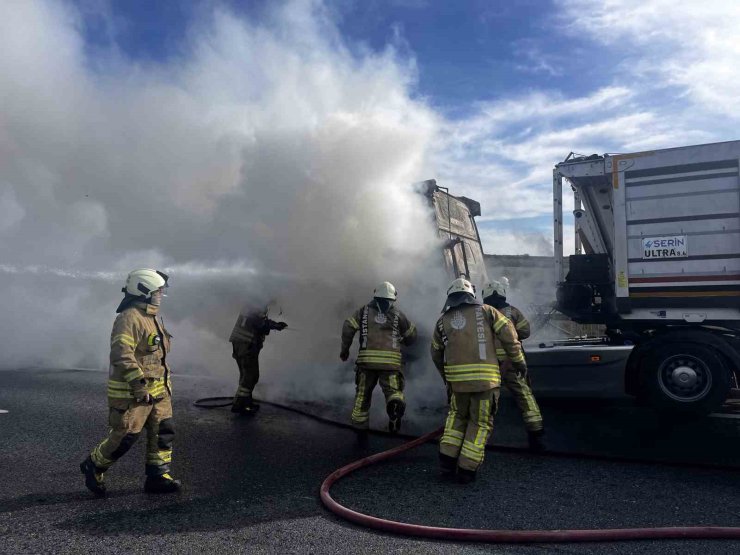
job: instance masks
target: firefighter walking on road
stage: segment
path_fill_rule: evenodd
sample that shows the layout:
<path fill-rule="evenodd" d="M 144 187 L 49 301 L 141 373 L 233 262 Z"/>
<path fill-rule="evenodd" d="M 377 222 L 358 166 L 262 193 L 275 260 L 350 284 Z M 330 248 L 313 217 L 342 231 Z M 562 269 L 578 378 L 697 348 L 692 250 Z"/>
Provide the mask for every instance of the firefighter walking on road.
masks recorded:
<path fill-rule="evenodd" d="M 149 493 L 176 493 L 182 485 L 171 477 L 170 470 L 174 432 L 172 414 L 170 369 L 166 359 L 170 350 L 170 336 L 158 314 L 168 277 L 161 272 L 149 269 L 137 269 L 129 274 L 123 291 L 125 295 L 118 308 L 111 335 L 110 368 L 108 383 L 109 429 L 108 437 L 95 447 L 80 467 L 87 488 L 100 497 L 106 495 L 104 473 L 133 446 L 146 427 L 147 437 L 144 490 Z"/>
<path fill-rule="evenodd" d="M 355 334 L 359 331 L 359 350 L 356 362 L 356 393 L 351 419 L 352 424 L 357 431 L 360 440 L 364 441 L 369 425 L 369 414 L 373 390 L 379 382 L 386 401 L 386 409 L 389 419 L 388 431 L 395 433 L 399 432 L 405 409 L 404 382 L 401 346 L 410 346 L 416 339 L 416 327 L 394 304 L 397 298 L 396 288 L 390 282 L 384 282 L 375 289 L 373 301 L 360 308 L 351 316 L 345 320 L 342 331 L 341 361 L 346 361 L 349 357 L 349 351 Z"/>
<path fill-rule="evenodd" d="M 432 359 L 447 385 L 450 392 L 450 405 L 443 435 L 440 441 L 440 470 L 445 475 L 453 475 L 457 470 L 458 480 L 464 483 L 473 481 L 484 458 L 486 442 L 493 429 L 493 421 L 497 408 L 501 379 L 495 348 L 494 338 L 498 339 L 515 368 L 526 376 L 526 364 L 513 324 L 498 311 L 476 299 L 472 284 L 466 278 L 458 278 L 452 282 L 447 291 L 448 295 L 442 315 L 436 323 L 431 346 Z"/>
<path fill-rule="evenodd" d="M 229 340 L 232 344 L 232 357 L 236 360 L 239 371 L 239 384 L 233 402 L 231 411 L 238 414 L 252 414 L 259 409 L 259 405 L 254 402 L 252 393 L 259 380 L 259 354 L 264 344 L 265 337 L 273 330 L 281 331 L 287 327 L 287 323 L 274 321 L 267 317 L 267 308 L 256 308 L 252 306 L 246 306 L 241 311 L 231 333 Z"/>
<path fill-rule="evenodd" d="M 521 413 L 528 434 L 530 450 L 538 451 L 543 450 L 542 436 L 544 431 L 542 414 L 532 391 L 529 378 L 514 370 L 502 345 L 497 340 L 496 345 L 496 353 L 501 365 L 503 383 L 512 395 Z M 500 278 L 484 286 L 483 291 L 484 303 L 494 307 L 511 321 L 515 328 L 520 342 L 530 337 L 530 325 L 523 313 L 515 307 L 509 304 L 506 300 L 508 282 L 507 278 Z"/>

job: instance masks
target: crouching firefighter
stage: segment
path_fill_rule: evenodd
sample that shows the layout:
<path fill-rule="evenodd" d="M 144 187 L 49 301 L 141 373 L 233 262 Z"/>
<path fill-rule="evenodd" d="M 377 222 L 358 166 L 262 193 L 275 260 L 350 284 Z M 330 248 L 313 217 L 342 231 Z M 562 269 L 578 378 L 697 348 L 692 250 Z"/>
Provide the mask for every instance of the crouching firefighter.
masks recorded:
<path fill-rule="evenodd" d="M 391 283 L 385 281 L 375 289 L 373 301 L 359 309 L 343 323 L 340 360 L 345 361 L 349 358 L 349 352 L 355 333 L 360 332 L 360 344 L 356 364 L 356 393 L 351 419 L 352 424 L 358 433 L 358 438 L 364 442 L 369 426 L 369 413 L 374 387 L 379 383 L 386 400 L 386 409 L 389 419 L 388 431 L 395 433 L 400 430 L 401 420 L 405 411 L 404 382 L 401 346 L 410 346 L 416 339 L 416 327 L 394 304 L 397 298 L 397 291 Z"/>
<path fill-rule="evenodd" d="M 109 436 L 95 447 L 80 467 L 87 488 L 100 497 L 105 495 L 104 473 L 133 446 L 146 427 L 147 438 L 144 490 L 149 493 L 172 493 L 181 489 L 180 481 L 172 478 L 170 471 L 174 433 L 172 414 L 170 370 L 166 360 L 170 347 L 170 336 L 158 314 L 168 277 L 161 272 L 149 269 L 137 269 L 129 274 L 123 291 L 125 295 L 118 308 L 111 335 L 110 370 L 108 384 Z"/>
<path fill-rule="evenodd" d="M 452 282 L 447 291 L 448 295 L 442 315 L 436 323 L 431 346 L 431 358 L 451 391 L 449 410 L 440 444 L 440 470 L 445 475 L 452 475 L 457 471 L 459 481 L 466 483 L 474 480 L 478 469 L 483 462 L 486 443 L 493 428 L 493 421 L 497 408 L 501 379 L 495 348 L 494 338 L 498 339 L 517 370 L 526 373 L 526 366 L 514 326 L 500 312 L 476 299 L 472 284 L 467 279 L 459 278 Z"/>
<path fill-rule="evenodd" d="M 541 439 L 544 431 L 542 414 L 532 391 L 529 377 L 514 370 L 502 346 L 497 340 L 496 349 L 497 356 L 501 365 L 502 380 L 504 385 L 512 395 L 521 413 L 528 434 L 530 450 L 539 451 L 545 449 Z M 508 281 L 505 277 L 499 280 L 495 280 L 484 286 L 483 291 L 484 303 L 494 307 L 511 321 L 515 328 L 520 342 L 530 337 L 530 324 L 522 312 L 515 307 L 509 304 L 506 300 Z"/>
<path fill-rule="evenodd" d="M 273 330 L 281 331 L 287 327 L 287 323 L 273 321 L 267 317 L 267 308 L 258 308 L 247 306 L 240 313 L 231 333 L 229 340 L 232 344 L 232 357 L 236 360 L 239 371 L 239 384 L 233 402 L 231 411 L 238 414 L 253 414 L 259 409 L 259 405 L 254 402 L 252 393 L 259 380 L 259 354 L 264 344 L 265 337 Z"/>

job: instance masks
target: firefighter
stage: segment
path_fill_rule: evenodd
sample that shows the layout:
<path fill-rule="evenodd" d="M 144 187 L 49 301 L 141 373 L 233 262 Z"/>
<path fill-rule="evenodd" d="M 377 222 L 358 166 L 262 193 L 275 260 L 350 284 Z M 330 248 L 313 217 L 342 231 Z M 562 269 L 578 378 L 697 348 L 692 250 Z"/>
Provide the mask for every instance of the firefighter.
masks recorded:
<path fill-rule="evenodd" d="M 386 400 L 386 409 L 389 419 L 388 429 L 392 434 L 400 431 L 401 421 L 405 411 L 404 382 L 401 346 L 410 346 L 416 339 L 416 327 L 394 304 L 397 298 L 397 290 L 390 282 L 383 282 L 374 291 L 374 297 L 372 301 L 359 309 L 343 322 L 340 360 L 345 361 L 349 358 L 349 351 L 355 334 L 359 331 L 359 350 L 356 362 L 356 392 L 351 420 L 361 442 L 365 441 L 369 423 L 369 413 L 374 387 L 379 383 Z"/>
<path fill-rule="evenodd" d="M 513 324 L 498 311 L 476 299 L 473 285 L 466 278 L 458 278 L 450 284 L 443 313 L 436 323 L 431 345 L 432 360 L 448 386 L 450 399 L 449 410 L 440 444 L 440 469 L 443 475 L 452 475 L 456 471 L 460 482 L 467 483 L 474 480 L 478 469 L 483 462 L 486 442 L 493 429 L 493 421 L 497 408 L 501 379 L 495 349 L 494 337 L 498 339 L 517 370 L 526 375 L 526 364 Z"/>
<path fill-rule="evenodd" d="M 87 488 L 100 497 L 106 495 L 104 473 L 133 446 L 145 428 L 147 439 L 144 490 L 149 493 L 172 493 L 181 490 L 181 482 L 172 478 L 170 471 L 174 433 L 171 397 L 171 374 L 167 360 L 171 337 L 158 314 L 168 279 L 167 274 L 151 269 L 137 269 L 130 273 L 122 290 L 125 295 L 118 308 L 111 335 L 110 370 L 108 384 L 109 436 L 96 446 L 80 466 Z"/>
<path fill-rule="evenodd" d="M 281 331 L 287 327 L 287 323 L 274 321 L 267 317 L 267 308 L 256 308 L 252 306 L 246 306 L 241 311 L 231 333 L 229 340 L 232 344 L 232 357 L 236 360 L 239 370 L 239 384 L 233 402 L 231 411 L 240 415 L 253 414 L 259 409 L 259 405 L 253 401 L 252 393 L 259 380 L 259 354 L 264 344 L 265 337 L 273 330 Z"/>
<path fill-rule="evenodd" d="M 544 432 L 542 415 L 540 409 L 531 389 L 531 384 L 528 376 L 524 376 L 513 370 L 503 347 L 497 341 L 496 348 L 496 353 L 501 365 L 503 383 L 513 396 L 522 416 L 528 434 L 530 450 L 539 451 L 543 450 L 542 436 Z M 526 318 L 521 311 L 507 302 L 506 298 L 508 282 L 507 278 L 500 278 L 484 286 L 483 291 L 484 303 L 494 307 L 508 318 L 516 328 L 518 338 L 520 342 L 530 336 L 530 325 Z"/>

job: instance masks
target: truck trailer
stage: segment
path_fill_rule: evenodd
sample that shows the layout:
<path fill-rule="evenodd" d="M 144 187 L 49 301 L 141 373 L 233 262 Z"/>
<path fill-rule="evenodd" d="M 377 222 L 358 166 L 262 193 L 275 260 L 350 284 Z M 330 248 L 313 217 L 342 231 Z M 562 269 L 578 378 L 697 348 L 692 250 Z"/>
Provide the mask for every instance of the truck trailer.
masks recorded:
<path fill-rule="evenodd" d="M 705 414 L 718 409 L 738 386 L 740 363 L 740 183 L 739 179 L 740 141 L 735 141 L 623 154 L 582 156 L 570 155 L 553 170 L 554 248 L 558 310 L 581 324 L 604 324 L 610 345 L 634 345 L 625 365 L 625 391 L 658 408 L 693 414 Z M 563 183 L 569 184 L 573 194 L 575 238 L 575 254 L 569 257 L 567 274 L 564 270 L 563 225 Z"/>

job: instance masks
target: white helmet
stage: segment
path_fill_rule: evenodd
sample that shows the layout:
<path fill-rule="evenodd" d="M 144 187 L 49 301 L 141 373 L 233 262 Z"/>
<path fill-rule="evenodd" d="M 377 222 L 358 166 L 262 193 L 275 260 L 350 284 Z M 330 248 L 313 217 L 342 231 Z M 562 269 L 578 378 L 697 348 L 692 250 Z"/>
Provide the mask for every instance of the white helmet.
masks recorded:
<path fill-rule="evenodd" d="M 448 296 L 454 293 L 459 293 L 461 292 L 468 293 L 474 296 L 475 294 L 475 289 L 470 281 L 462 277 L 460 277 L 452 281 L 447 291 Z"/>
<path fill-rule="evenodd" d="M 126 282 L 125 286 L 121 291 L 137 297 L 142 297 L 145 299 L 150 299 L 152 294 L 160 288 L 167 285 L 168 276 L 161 272 L 151 269 L 138 269 L 129 273 Z"/>
<path fill-rule="evenodd" d="M 506 277 L 502 277 L 498 280 L 494 280 L 484 286 L 482 293 L 484 299 L 496 293 L 500 296 L 505 298 L 507 295 L 507 289 L 509 282 Z"/>
<path fill-rule="evenodd" d="M 393 301 L 396 300 L 398 295 L 395 286 L 389 282 L 385 281 L 377 287 L 374 291 L 374 297 L 388 299 Z"/>

